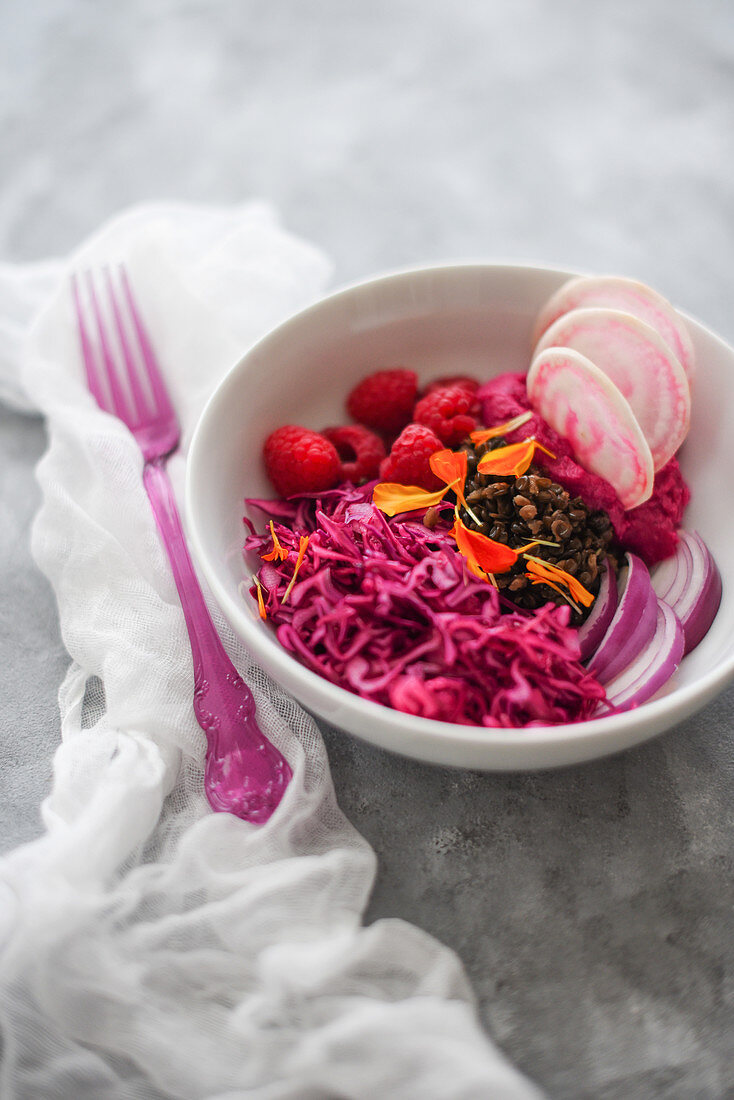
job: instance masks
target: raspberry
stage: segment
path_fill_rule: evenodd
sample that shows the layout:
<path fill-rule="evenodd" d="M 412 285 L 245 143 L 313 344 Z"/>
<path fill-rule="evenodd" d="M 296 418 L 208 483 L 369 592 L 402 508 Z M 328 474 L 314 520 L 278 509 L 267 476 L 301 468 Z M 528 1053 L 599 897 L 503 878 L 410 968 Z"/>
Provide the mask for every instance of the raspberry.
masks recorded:
<path fill-rule="evenodd" d="M 437 389 L 423 397 L 417 404 L 414 411 L 414 420 L 431 429 L 439 438 L 444 446 L 451 447 L 458 445 L 478 426 L 474 413 L 478 410 L 475 396 L 460 386 L 451 386 L 441 389 Z"/>
<path fill-rule="evenodd" d="M 422 393 L 424 397 L 438 389 L 442 389 L 451 386 L 459 386 L 465 389 L 472 394 L 476 393 L 479 387 L 479 382 L 475 379 L 469 376 L 454 375 L 456 376 L 445 376 L 434 380 L 427 385 Z"/>
<path fill-rule="evenodd" d="M 380 464 L 380 476 L 382 480 L 402 484 L 419 486 L 430 491 L 439 489 L 443 484 L 431 471 L 429 463 L 430 455 L 444 448 L 442 442 L 429 428 L 416 423 L 411 423 L 405 427 L 393 444 L 389 456 Z"/>
<path fill-rule="evenodd" d="M 361 425 L 347 425 L 325 429 L 322 433 L 335 447 L 341 461 L 340 480 L 350 481 L 356 485 L 378 477 L 380 463 L 386 456 L 385 444 L 374 432 Z"/>
<path fill-rule="evenodd" d="M 320 434 L 299 426 L 285 425 L 272 432 L 264 443 L 263 456 L 267 474 L 278 494 L 283 497 L 306 492 L 317 492 L 334 487 L 340 481 L 341 461 L 334 445 Z"/>
<path fill-rule="evenodd" d="M 353 419 L 373 430 L 389 435 L 397 434 L 411 419 L 413 410 L 418 394 L 416 373 L 411 370 L 397 368 L 378 371 L 364 378 L 349 394 L 347 400 L 347 411 Z"/>

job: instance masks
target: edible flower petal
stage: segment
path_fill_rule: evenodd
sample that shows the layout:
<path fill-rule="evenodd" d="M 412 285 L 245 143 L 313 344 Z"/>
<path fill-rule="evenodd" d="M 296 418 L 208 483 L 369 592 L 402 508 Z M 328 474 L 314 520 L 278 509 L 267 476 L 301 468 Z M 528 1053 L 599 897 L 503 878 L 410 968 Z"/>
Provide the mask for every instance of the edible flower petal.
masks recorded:
<path fill-rule="evenodd" d="M 467 527 L 460 518 L 458 506 L 454 511 L 455 521 L 450 533 L 455 539 L 460 553 L 466 558 L 470 571 L 478 575 L 507 572 L 517 560 L 519 554 L 511 548 Z"/>
<path fill-rule="evenodd" d="M 449 449 L 444 449 L 431 454 L 429 461 L 430 467 L 433 473 L 449 487 L 453 487 L 457 481 L 463 486 L 467 475 L 467 454 L 464 450 L 456 452 Z"/>
<path fill-rule="evenodd" d="M 520 427 L 531 419 L 533 414 L 531 410 L 528 410 L 503 423 L 495 426 L 491 428 L 478 430 L 470 433 L 470 438 L 474 444 L 480 444 L 486 442 L 491 439 L 506 435 Z"/>
<path fill-rule="evenodd" d="M 262 560 L 271 561 L 277 560 L 282 561 L 286 559 L 289 553 L 288 549 L 284 548 L 278 539 L 274 529 L 273 520 L 271 519 L 269 524 L 273 541 L 273 549 L 269 553 L 261 555 Z"/>
<path fill-rule="evenodd" d="M 418 486 L 407 486 L 397 483 L 383 482 L 375 486 L 373 492 L 373 502 L 375 506 L 388 516 L 394 516 L 398 514 L 430 507 L 436 505 L 442 501 L 449 487 L 433 492 L 429 492 Z"/>
<path fill-rule="evenodd" d="M 434 506 L 441 502 L 449 490 L 453 490 L 461 504 L 472 517 L 476 519 L 466 502 L 464 494 L 464 485 L 467 474 L 467 455 L 465 451 L 454 452 L 448 448 L 432 453 L 429 460 L 431 470 L 436 477 L 445 482 L 445 488 L 434 492 L 427 491 L 418 486 L 407 486 L 396 483 L 380 483 L 373 489 L 373 504 L 389 516 Z"/>
<path fill-rule="evenodd" d="M 285 603 L 294 585 L 305 555 L 309 540 L 309 535 L 301 535 L 299 542 L 299 550 L 292 577 L 280 603 Z"/>
<path fill-rule="evenodd" d="M 261 619 L 266 620 L 267 618 L 267 613 L 263 596 L 262 587 L 260 582 L 257 576 L 253 575 L 252 579 L 256 587 L 259 612 Z"/>
<path fill-rule="evenodd" d="M 552 458 L 556 458 L 552 453 L 535 439 L 531 437 L 526 440 L 494 449 L 486 453 L 481 459 L 477 468 L 481 474 L 513 475 L 517 477 L 525 473 L 533 461 L 536 449 L 542 450 Z"/>
<path fill-rule="evenodd" d="M 429 461 L 432 472 L 440 479 L 446 482 L 447 488 L 454 491 L 460 504 L 477 524 L 481 523 L 466 501 L 464 493 L 464 487 L 467 476 L 467 453 L 463 451 L 454 452 L 448 448 L 431 454 Z"/>
<path fill-rule="evenodd" d="M 588 607 L 594 602 L 594 596 L 573 576 L 569 573 L 550 563 L 527 554 L 528 562 L 526 571 L 533 584 L 546 583 L 566 598 L 562 588 L 567 589 L 571 596 L 576 602 Z"/>

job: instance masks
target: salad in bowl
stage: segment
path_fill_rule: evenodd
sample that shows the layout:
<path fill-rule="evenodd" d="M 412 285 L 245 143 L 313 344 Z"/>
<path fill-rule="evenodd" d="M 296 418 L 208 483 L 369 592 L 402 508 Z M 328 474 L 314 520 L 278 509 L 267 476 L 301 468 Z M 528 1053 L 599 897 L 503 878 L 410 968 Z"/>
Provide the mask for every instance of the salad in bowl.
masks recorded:
<path fill-rule="evenodd" d="M 227 615 L 264 666 L 316 714 L 386 748 L 438 762 L 476 767 L 545 767 L 606 754 L 662 731 L 704 702 L 731 677 L 734 655 L 723 653 L 705 687 L 700 656 L 712 642 L 721 650 L 722 571 L 715 527 L 708 522 L 709 483 L 699 473 L 710 378 L 730 349 L 706 346 L 708 335 L 651 288 L 619 276 L 576 276 L 540 269 L 461 264 L 388 276 L 333 295 L 288 321 L 248 353 L 222 384 L 205 412 L 192 446 L 187 494 L 194 551 Z M 237 545 L 231 520 L 221 523 L 224 497 L 206 505 L 196 493 L 216 453 L 240 527 Z M 232 411 L 244 407 L 250 385 L 249 432 L 259 410 L 267 409 L 246 449 L 231 427 Z M 218 562 L 213 556 L 210 522 L 220 524 Z"/>

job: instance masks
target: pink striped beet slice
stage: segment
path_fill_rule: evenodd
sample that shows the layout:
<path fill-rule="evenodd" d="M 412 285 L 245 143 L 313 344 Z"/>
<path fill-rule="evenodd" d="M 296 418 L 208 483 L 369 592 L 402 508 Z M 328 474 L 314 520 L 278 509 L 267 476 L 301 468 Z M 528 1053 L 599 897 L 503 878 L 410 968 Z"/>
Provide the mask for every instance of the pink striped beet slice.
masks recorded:
<path fill-rule="evenodd" d="M 546 348 L 534 358 L 527 376 L 527 391 L 532 406 L 553 429 L 568 440 L 580 465 L 608 481 L 613 487 L 625 509 L 631 509 L 647 500 L 652 490 L 654 469 L 651 451 L 638 422 L 628 402 L 614 383 L 590 360 L 578 352 L 567 348 Z"/>
<path fill-rule="evenodd" d="M 681 364 L 690 382 L 693 378 L 695 369 L 693 344 L 685 322 L 669 301 L 646 284 L 626 277 L 607 275 L 603 276 L 579 276 L 567 281 L 548 300 L 540 311 L 535 324 L 533 343 L 536 344 L 547 328 L 561 315 L 577 308 L 604 307 L 622 310 L 634 315 L 654 328 L 668 345 Z"/>
<path fill-rule="evenodd" d="M 690 387 L 682 366 L 667 344 L 651 326 L 628 313 L 607 308 L 581 308 L 562 314 L 544 333 L 535 349 L 534 355 L 548 347 L 567 347 L 580 353 L 593 362 L 617 387 L 628 401 L 651 450 L 655 471 L 665 465 L 678 449 L 689 431 L 691 404 Z"/>

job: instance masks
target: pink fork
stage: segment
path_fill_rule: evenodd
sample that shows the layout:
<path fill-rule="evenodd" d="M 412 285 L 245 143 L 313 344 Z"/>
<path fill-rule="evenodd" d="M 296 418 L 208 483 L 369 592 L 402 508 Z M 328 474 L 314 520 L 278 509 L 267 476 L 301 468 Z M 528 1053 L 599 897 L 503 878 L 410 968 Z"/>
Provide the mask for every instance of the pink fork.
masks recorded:
<path fill-rule="evenodd" d="M 72 276 L 72 290 L 88 387 L 102 409 L 118 417 L 131 430 L 144 457 L 143 480 L 173 572 L 191 644 L 194 672 L 194 712 L 207 738 L 205 789 L 213 810 L 230 812 L 255 824 L 267 821 L 280 801 L 293 773 L 281 753 L 264 736 L 257 725 L 254 697 L 228 657 L 213 624 L 193 569 L 165 462 L 179 445 L 180 429 L 148 335 L 141 320 L 124 267 L 119 268 L 119 289 L 106 269 L 105 280 L 113 324 L 108 332 L 91 272 L 86 274 L 87 308 L 83 303 L 79 278 Z M 86 309 L 90 309 L 94 324 L 85 321 Z M 92 327 L 97 330 L 96 346 L 91 335 Z"/>

